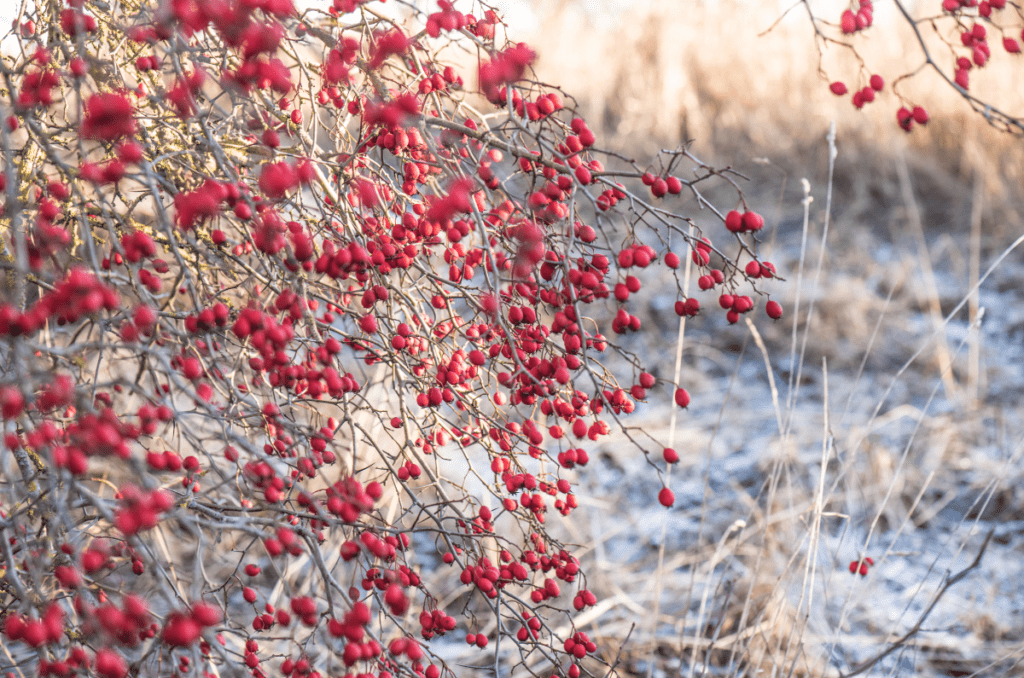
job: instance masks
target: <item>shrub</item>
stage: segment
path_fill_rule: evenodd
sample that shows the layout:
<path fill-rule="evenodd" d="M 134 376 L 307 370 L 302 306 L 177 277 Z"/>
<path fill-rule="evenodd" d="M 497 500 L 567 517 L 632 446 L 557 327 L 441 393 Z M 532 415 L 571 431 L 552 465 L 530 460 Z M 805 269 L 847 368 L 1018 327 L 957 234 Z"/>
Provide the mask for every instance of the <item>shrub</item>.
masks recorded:
<path fill-rule="evenodd" d="M 530 79 L 533 49 L 501 40 L 504 24 L 491 8 L 469 13 L 441 0 L 438 11 L 394 21 L 361 0 L 335 0 L 330 10 L 298 12 L 290 0 L 230 0 L 102 3 L 25 6 L 16 27 L 19 52 L 5 61 L 9 115 L 3 128 L 4 282 L 0 321 L 5 366 L 0 405 L 5 424 L 0 547 L 2 634 L 17 663 L 43 676 L 90 670 L 103 678 L 226 670 L 243 665 L 253 675 L 453 675 L 459 670 L 432 651 L 433 641 L 453 633 L 511 666 L 537 662 L 575 678 L 598 645 L 573 625 L 574 615 L 596 604 L 576 555 L 547 528 L 550 515 L 569 521 L 577 504 L 572 470 L 591 461 L 587 448 L 621 428 L 641 400 L 689 406 L 686 386 L 610 338 L 643 331 L 635 310 L 645 268 L 658 267 L 677 285 L 679 321 L 709 308 L 733 322 L 757 310 L 776 269 L 757 255 L 763 220 L 737 191 L 736 203 L 715 209 L 700 192 L 713 181 L 736 186 L 733 173 L 704 165 L 683 147 L 639 166 L 602 150 L 568 94 Z M 677 453 L 633 440 L 653 468 L 650 500 L 671 508 L 675 496 L 660 478 Z M 704 209 L 700 218 L 680 212 L 683 192 Z M 618 354 L 632 370 L 625 381 L 607 366 Z M 760 314 L 778 320 L 783 308 L 771 300 Z M 688 295 L 692 275 L 709 303 Z"/>

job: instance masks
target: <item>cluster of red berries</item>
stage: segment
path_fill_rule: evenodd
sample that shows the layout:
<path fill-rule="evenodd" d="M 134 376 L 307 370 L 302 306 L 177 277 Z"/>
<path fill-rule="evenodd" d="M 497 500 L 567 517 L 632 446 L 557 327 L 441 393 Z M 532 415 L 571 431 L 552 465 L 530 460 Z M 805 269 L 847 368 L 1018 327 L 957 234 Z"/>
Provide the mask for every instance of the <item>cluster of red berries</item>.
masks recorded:
<path fill-rule="evenodd" d="M 115 141 L 134 134 L 137 126 L 134 116 L 134 107 L 131 101 L 126 95 L 117 92 L 91 95 L 85 102 L 85 113 L 81 123 L 80 130 L 82 138 L 106 141 Z"/>
<path fill-rule="evenodd" d="M 965 27 L 960 34 L 960 43 L 971 51 L 970 55 L 956 58 L 953 80 L 956 85 L 966 91 L 970 85 L 969 71 L 974 67 L 983 68 L 992 57 L 985 26 L 979 21 Z M 959 15 L 963 10 L 977 8 L 978 14 L 982 19 L 989 19 L 994 12 L 1006 8 L 1006 0 L 942 0 L 943 12 Z M 859 0 L 860 5 L 857 11 L 845 10 L 841 17 L 840 26 L 843 34 L 852 34 L 871 26 L 873 19 L 873 9 L 871 0 Z M 908 132 L 912 130 L 914 123 L 925 125 L 930 117 L 922 106 L 904 107 L 897 111 L 897 121 L 901 128 Z M 858 109 L 873 101 L 877 92 L 881 92 L 884 87 L 884 79 L 879 75 L 875 74 L 870 76 L 868 85 L 855 92 L 853 96 L 853 104 Z M 1003 49 L 1010 54 L 1021 54 L 1021 45 L 1016 38 L 1004 35 L 1002 41 Z M 845 95 L 848 90 L 846 84 L 841 81 L 835 81 L 830 84 L 830 90 L 837 96 Z M 1020 38 L 1024 41 L 1024 30 Z"/>
<path fill-rule="evenodd" d="M 38 105 L 47 106 L 53 103 L 52 89 L 60 84 L 61 80 L 60 74 L 56 70 L 45 68 L 46 63 L 49 59 L 48 52 L 42 48 L 37 53 L 36 59 L 43 67 L 38 70 L 31 71 L 24 76 L 17 101 L 19 109 L 26 110 Z"/>
<path fill-rule="evenodd" d="M 850 574 L 860 574 L 861 576 L 865 576 L 869 573 L 869 568 L 874 565 L 874 560 L 870 557 L 866 557 L 861 560 L 855 560 L 850 562 L 849 567 Z"/>
<path fill-rule="evenodd" d="M 315 171 L 311 164 L 308 160 L 301 160 L 294 163 L 283 161 L 264 164 L 258 180 L 258 186 L 267 198 L 274 200 L 281 200 L 290 192 L 302 184 L 309 184 L 315 176 Z"/>
<path fill-rule="evenodd" d="M 493 55 L 489 62 L 481 62 L 479 69 L 479 77 L 480 89 L 491 102 L 501 103 L 501 92 L 505 91 L 504 85 L 518 81 L 522 78 L 526 70 L 532 63 L 536 57 L 536 53 L 524 43 L 519 43 Z"/>
<path fill-rule="evenodd" d="M 41 619 L 31 619 L 17 613 L 8 613 L 3 620 L 3 628 L 4 634 L 11 642 L 20 640 L 33 648 L 37 648 L 56 643 L 60 641 L 64 634 L 64 625 L 65 613 L 63 608 L 59 603 L 53 602 L 48 605 Z"/>
<path fill-rule="evenodd" d="M 987 31 L 983 24 L 976 23 L 960 35 L 962 45 L 971 50 L 971 57 L 961 57 L 957 58 L 954 76 L 954 82 L 964 90 L 969 89 L 969 71 L 975 66 L 983 68 L 991 57 L 991 51 L 987 41 Z"/>
<path fill-rule="evenodd" d="M 563 648 L 566 653 L 570 654 L 577 660 L 582 659 L 589 653 L 595 652 L 597 648 L 596 643 L 593 642 L 585 632 L 577 632 L 563 642 Z"/>
<path fill-rule="evenodd" d="M 359 516 L 372 510 L 375 503 L 383 494 L 383 488 L 378 482 L 371 482 L 364 487 L 358 480 L 351 476 L 342 479 L 327 488 L 327 495 L 326 506 L 329 511 L 340 518 L 343 522 L 351 524 L 357 521 Z"/>
<path fill-rule="evenodd" d="M 83 316 L 92 314 L 102 310 L 113 310 L 118 308 L 119 302 L 117 293 L 83 268 L 71 268 L 65 279 L 56 283 L 55 288 L 23 312 L 10 305 L 0 306 L 0 336 L 17 336 L 33 334 L 42 327 L 48 318 L 55 318 L 59 325 L 73 323 Z"/>
<path fill-rule="evenodd" d="M 574 610 L 581 611 L 587 607 L 595 605 L 597 601 L 596 595 L 588 589 L 582 589 L 574 596 L 573 603 Z"/>
<path fill-rule="evenodd" d="M 84 33 L 92 33 L 96 31 L 98 26 L 96 18 L 83 12 L 81 7 L 84 3 L 69 1 L 71 8 L 62 10 L 59 16 L 59 24 L 61 29 L 64 34 L 72 38 Z"/>
<path fill-rule="evenodd" d="M 293 530 L 286 526 L 281 526 L 275 532 L 275 536 L 263 538 L 263 543 L 267 553 L 274 557 L 279 556 L 286 551 L 293 556 L 297 556 L 303 553 L 302 544 L 298 536 Z"/>
<path fill-rule="evenodd" d="M 265 500 L 273 504 L 280 500 L 285 484 L 284 479 L 278 476 L 272 467 L 265 461 L 249 461 L 244 468 L 244 476 L 252 483 L 254 487 L 263 491 Z"/>
<path fill-rule="evenodd" d="M 213 605 L 205 602 L 193 602 L 189 610 L 172 612 L 168 617 L 161 634 L 161 640 L 166 644 L 172 647 L 187 647 L 193 645 L 201 636 L 204 629 L 219 624 L 222 619 L 221 610 Z"/>
<path fill-rule="evenodd" d="M 182 78 L 178 78 L 173 86 L 168 89 L 166 93 L 167 100 L 181 119 L 188 119 L 195 115 L 198 105 L 195 97 L 201 90 L 206 79 L 206 74 L 201 68 L 195 67 Z M 148 65 L 158 68 L 159 62 L 156 57 L 151 57 Z"/>
<path fill-rule="evenodd" d="M 412 461 L 408 461 L 399 467 L 396 474 L 399 480 L 404 482 L 410 479 L 414 480 L 419 478 L 422 472 L 421 468 Z"/>
<path fill-rule="evenodd" d="M 873 22 L 873 4 L 872 0 L 859 0 L 859 5 L 856 11 L 848 9 L 843 12 L 840 19 L 840 28 L 844 34 L 852 34 L 865 29 L 871 26 Z"/>
<path fill-rule="evenodd" d="M 915 106 L 912 110 L 902 106 L 897 112 L 897 121 L 901 128 L 908 132 L 911 131 L 914 123 L 922 125 L 926 124 L 929 120 L 929 116 L 926 110 L 919 106 Z"/>
<path fill-rule="evenodd" d="M 762 216 L 756 212 L 750 211 L 746 211 L 742 213 L 737 210 L 732 210 L 725 216 L 725 225 L 728 231 L 735 233 L 754 232 L 761 230 L 764 225 L 764 220 Z"/>
<path fill-rule="evenodd" d="M 437 609 L 430 611 L 424 609 L 419 616 L 422 637 L 426 640 L 430 640 L 436 635 L 442 636 L 446 633 L 455 629 L 457 625 L 455 618 L 448 615 L 441 610 Z"/>
<path fill-rule="evenodd" d="M 118 496 L 120 505 L 114 516 L 114 524 L 123 534 L 130 537 L 142 531 L 151 529 L 157 525 L 162 514 L 170 509 L 173 505 L 173 496 L 168 492 L 161 490 L 146 491 L 131 485 L 124 485 L 119 489 Z"/>
<path fill-rule="evenodd" d="M 674 176 L 660 177 L 646 171 L 641 177 L 642 183 L 650 188 L 652 195 L 657 198 L 661 198 L 668 194 L 677 195 L 682 191 L 683 185 L 680 179 Z"/>
<path fill-rule="evenodd" d="M 865 104 L 872 103 L 875 99 L 877 92 L 881 92 L 884 88 L 884 79 L 879 74 L 874 74 L 870 76 L 868 85 L 855 92 L 852 98 L 853 105 L 858 109 L 862 108 Z M 829 86 L 832 93 L 838 96 L 844 95 L 848 92 L 846 84 L 841 81 L 835 81 Z"/>
<path fill-rule="evenodd" d="M 224 183 L 209 179 L 193 191 L 182 191 L 175 195 L 174 201 L 177 214 L 177 223 L 182 230 L 191 230 L 201 223 L 217 216 L 221 213 L 221 202 L 227 202 L 235 207 L 237 217 L 246 218 L 252 214 L 245 202 L 240 202 L 241 193 L 238 187 L 233 184 Z M 245 206 L 243 214 L 238 214 L 239 205 Z"/>

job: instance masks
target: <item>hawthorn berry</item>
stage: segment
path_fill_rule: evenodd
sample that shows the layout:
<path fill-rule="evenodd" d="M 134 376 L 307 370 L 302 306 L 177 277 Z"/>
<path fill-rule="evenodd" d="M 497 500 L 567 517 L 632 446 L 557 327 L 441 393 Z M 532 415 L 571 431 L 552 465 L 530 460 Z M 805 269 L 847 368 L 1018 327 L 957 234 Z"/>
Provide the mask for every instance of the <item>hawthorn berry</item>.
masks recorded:
<path fill-rule="evenodd" d="M 675 402 L 679 407 L 683 408 L 687 408 L 690 403 L 690 395 L 685 389 L 681 388 L 677 388 L 675 392 L 674 397 Z"/>
<path fill-rule="evenodd" d="M 738 210 L 732 210 L 726 214 L 725 223 L 727 229 L 732 232 L 740 232 L 743 228 L 743 216 Z"/>

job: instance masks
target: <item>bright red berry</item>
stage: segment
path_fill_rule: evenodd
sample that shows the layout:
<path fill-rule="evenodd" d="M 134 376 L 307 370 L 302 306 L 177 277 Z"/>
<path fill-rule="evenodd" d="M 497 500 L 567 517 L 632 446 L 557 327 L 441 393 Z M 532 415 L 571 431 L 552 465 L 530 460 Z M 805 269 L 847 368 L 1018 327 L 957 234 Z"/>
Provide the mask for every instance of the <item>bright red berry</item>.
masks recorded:
<path fill-rule="evenodd" d="M 678 406 L 683 408 L 687 408 L 690 403 L 690 396 L 686 390 L 682 388 L 678 388 L 675 392 L 674 397 L 675 402 Z"/>

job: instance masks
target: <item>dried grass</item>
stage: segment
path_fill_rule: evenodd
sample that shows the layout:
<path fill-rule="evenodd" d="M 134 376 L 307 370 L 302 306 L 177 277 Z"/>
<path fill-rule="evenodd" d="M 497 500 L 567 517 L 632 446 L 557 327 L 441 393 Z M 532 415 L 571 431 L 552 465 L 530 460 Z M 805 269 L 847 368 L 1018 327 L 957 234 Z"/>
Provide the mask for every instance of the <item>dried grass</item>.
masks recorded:
<path fill-rule="evenodd" d="M 859 69 L 849 50 L 829 46 L 819 54 L 805 9 L 800 5 L 768 33 L 781 12 L 776 4 L 729 0 L 679 3 L 668 0 L 634 3 L 534 0 L 535 19 L 524 38 L 539 49 L 538 77 L 565 86 L 576 98 L 597 132 L 637 160 L 692 139 L 696 152 L 720 164 L 729 163 L 777 187 L 780 169 L 795 178 L 828 165 L 822 141 L 832 120 L 836 122 L 843 158 L 836 169 L 837 215 L 882 224 L 878 219 L 901 201 L 893 152 L 904 152 L 926 210 L 923 221 L 928 229 L 956 230 L 967 221 L 974 177 L 981 181 L 992 233 L 1018 232 L 1024 216 L 1019 195 L 1024 182 L 1024 148 L 1018 139 L 1000 133 L 968 110 L 964 100 L 927 69 L 899 86 L 903 96 L 928 108 L 933 120 L 908 136 L 894 124 L 899 101 L 889 90 L 859 112 L 846 98 L 832 96 L 819 70 L 854 86 Z M 880 2 L 870 36 L 853 41 L 869 68 L 891 81 L 924 62 L 908 28 L 891 15 L 897 10 Z M 972 91 L 982 93 L 1001 109 L 1024 115 L 1024 89 L 1007 84 L 1019 82 L 1021 60 L 999 51 L 985 69 L 972 71 Z M 832 19 L 840 13 L 834 3 L 810 3 L 821 18 Z M 933 54 L 944 64 L 953 58 L 932 40 Z M 756 165 L 751 160 L 764 157 L 771 165 Z"/>
<path fill-rule="evenodd" d="M 954 327 L 940 322 L 961 300 L 989 263 L 1024 228 L 1024 149 L 1019 140 L 997 133 L 925 71 L 901 90 L 932 113 L 932 123 L 907 137 L 894 123 L 897 101 L 890 93 L 861 112 L 830 94 L 822 78 L 809 24 L 800 12 L 759 38 L 779 15 L 769 3 L 715 2 L 584 3 L 535 1 L 534 34 L 521 37 L 539 48 L 538 77 L 574 92 L 584 114 L 621 152 L 638 159 L 691 140 L 699 156 L 748 172 L 754 202 L 779 225 L 765 249 L 786 279 L 780 299 L 792 309 L 800 238 L 798 177 L 809 176 L 816 196 L 807 241 L 820 241 L 829 123 L 835 119 L 839 144 L 832 220 L 820 286 L 804 282 L 798 329 L 810 323 L 800 400 L 778 416 L 767 397 L 764 361 L 744 327 L 729 328 L 710 315 L 688 332 L 684 374 L 695 398 L 726 402 L 720 414 L 707 409 L 685 418 L 678 448 L 685 488 L 661 530 L 635 511 L 652 491 L 638 469 L 640 452 L 623 438 L 608 441 L 597 460 L 614 475 L 618 494 L 580 507 L 601 517 L 565 537 L 584 546 L 589 586 L 603 602 L 577 620 L 580 627 L 613 648 L 603 660 L 618 663 L 612 675 L 831 676 L 882 650 L 913 625 L 946 574 L 970 562 L 980 545 L 977 525 L 1009 526 L 1020 520 L 1018 409 L 986 392 L 993 356 L 979 333 L 964 328 L 977 317 L 978 301 L 959 313 Z M 954 627 L 947 615 L 865 675 L 1020 675 L 1021 642 L 1009 619 L 976 600 L 979 584 L 990 602 L 1015 585 L 1000 578 L 998 541 L 984 557 L 998 561 L 945 594 L 961 613 Z M 881 8 L 873 35 L 860 54 L 889 81 L 888 65 L 920 62 L 901 28 L 889 29 Z M 999 84 L 1019 81 L 1019 63 L 1002 54 L 971 83 L 1006 110 L 1024 112 L 1024 90 Z M 758 327 L 783 401 L 788 393 L 791 317 L 779 324 Z M 848 56 L 831 48 L 821 64 L 835 80 L 857 71 Z M 656 350 L 671 354 L 675 333 L 653 301 L 648 314 L 664 335 Z M 669 437 L 665 412 L 651 411 L 642 432 L 658 441 Z M 760 446 L 756 468 L 722 473 L 745 449 Z M 846 565 L 865 554 L 877 560 L 869 578 L 850 577 Z M 590 496 L 608 490 L 609 479 L 587 475 Z M 1002 272 L 1002 290 L 1013 289 L 1017 268 Z M 905 360 L 923 347 L 920 358 L 901 372 Z M 815 262 L 819 253 L 812 244 L 805 261 Z M 594 675 L 605 676 L 609 668 L 593 664 Z M 791 423 L 780 435 L 777 418 Z"/>

